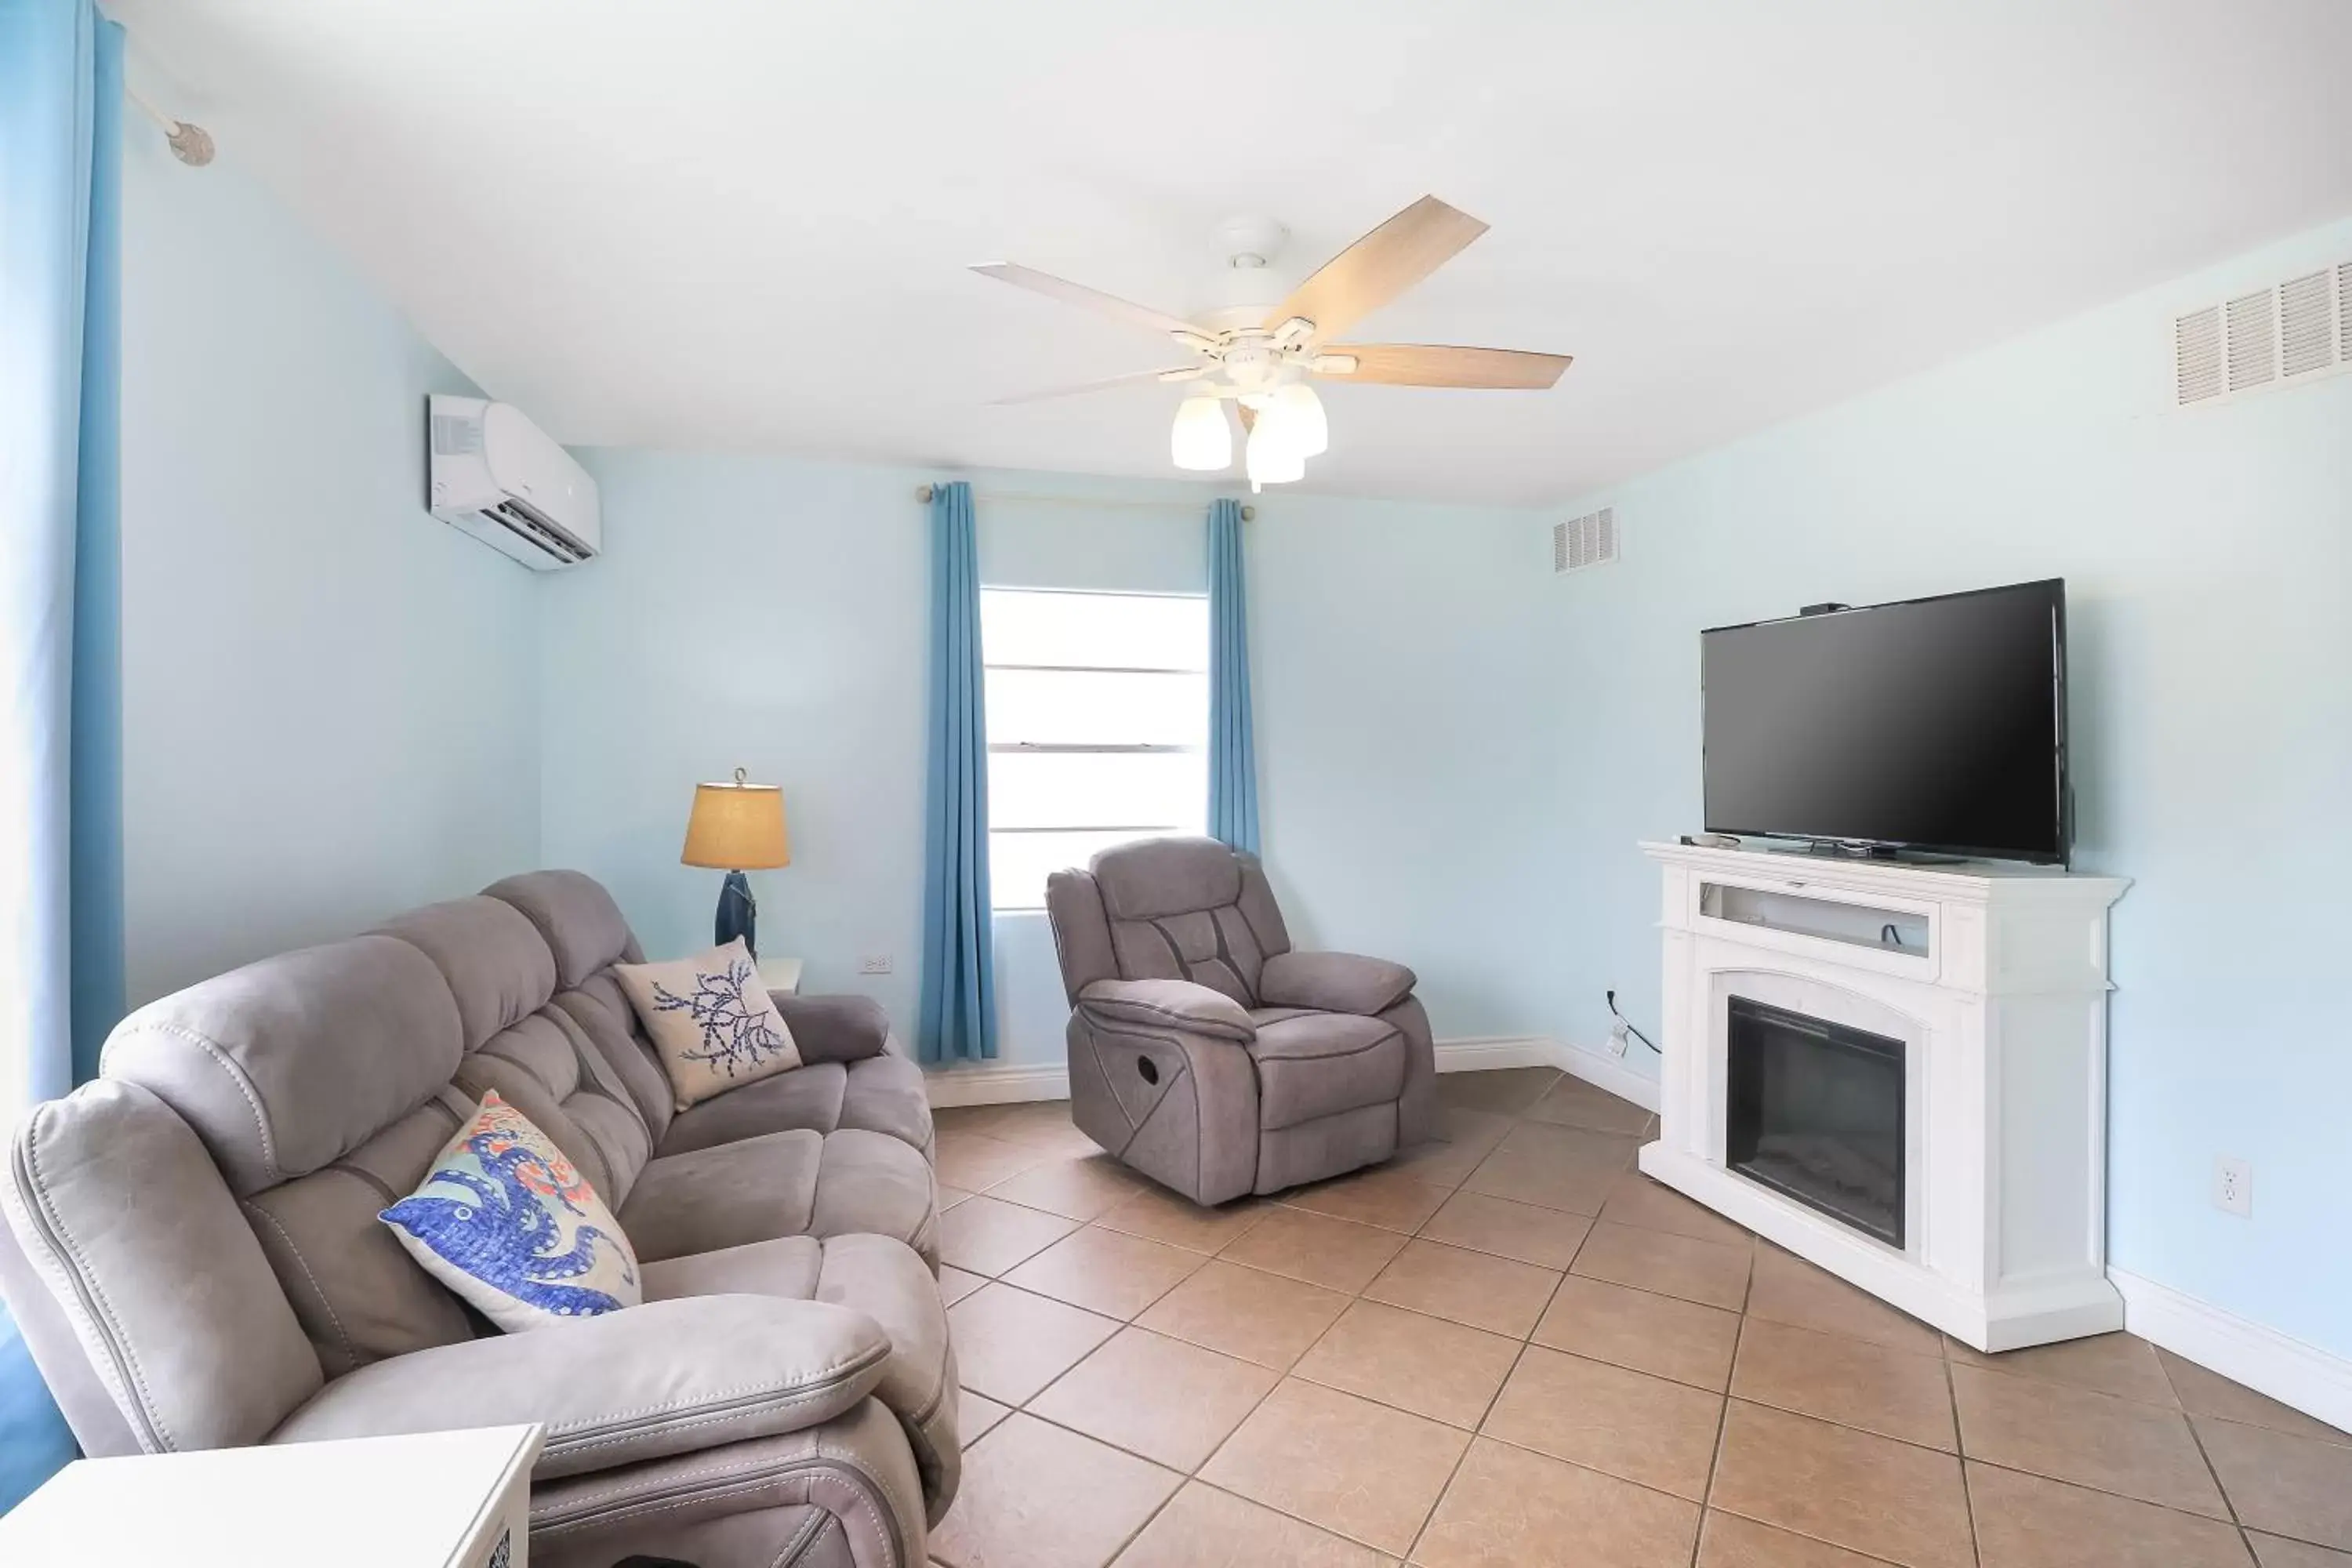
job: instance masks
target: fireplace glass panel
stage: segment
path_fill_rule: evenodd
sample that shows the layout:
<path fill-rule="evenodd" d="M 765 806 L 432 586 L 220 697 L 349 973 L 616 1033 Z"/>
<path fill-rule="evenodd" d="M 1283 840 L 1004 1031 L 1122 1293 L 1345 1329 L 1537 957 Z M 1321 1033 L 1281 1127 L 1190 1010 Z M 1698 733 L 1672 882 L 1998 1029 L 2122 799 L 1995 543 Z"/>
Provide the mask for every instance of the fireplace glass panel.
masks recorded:
<path fill-rule="evenodd" d="M 1726 1163 L 1732 1169 L 1895 1247 L 1905 1246 L 1905 1042 L 1736 995 L 1728 999 L 1728 1094 Z"/>

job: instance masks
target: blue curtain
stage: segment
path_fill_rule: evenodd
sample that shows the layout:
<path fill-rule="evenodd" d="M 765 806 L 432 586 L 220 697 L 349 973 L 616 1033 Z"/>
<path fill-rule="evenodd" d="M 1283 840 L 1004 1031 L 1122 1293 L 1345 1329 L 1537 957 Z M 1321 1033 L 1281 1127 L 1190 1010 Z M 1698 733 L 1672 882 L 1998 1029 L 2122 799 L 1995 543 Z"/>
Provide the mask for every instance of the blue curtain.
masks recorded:
<path fill-rule="evenodd" d="M 1256 854 L 1260 847 L 1248 649 L 1243 521 L 1239 501 L 1219 499 L 1209 510 L 1208 541 L 1211 620 L 1209 784 L 1208 831 L 1237 850 Z"/>
<path fill-rule="evenodd" d="M 934 487 L 931 507 L 931 647 L 924 921 L 918 1057 L 926 1063 L 997 1057 L 988 849 L 987 752 L 975 522 L 970 485 L 961 481 Z"/>
<path fill-rule="evenodd" d="M 96 1046 L 121 1011 L 117 458 L 121 31 L 85 0 L 0 0 L 0 1121 L 37 1100 L 62 1094 L 93 1068 Z M 0 1511 L 15 1504 L 75 1453 L 71 1439 L 14 1327 L 0 1311 Z"/>

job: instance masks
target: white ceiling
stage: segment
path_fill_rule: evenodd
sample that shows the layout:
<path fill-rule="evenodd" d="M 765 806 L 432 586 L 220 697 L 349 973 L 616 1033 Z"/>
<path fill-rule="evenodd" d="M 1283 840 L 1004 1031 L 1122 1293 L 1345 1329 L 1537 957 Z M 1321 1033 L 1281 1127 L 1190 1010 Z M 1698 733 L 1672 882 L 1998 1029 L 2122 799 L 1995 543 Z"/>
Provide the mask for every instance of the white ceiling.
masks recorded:
<path fill-rule="evenodd" d="M 1173 362 L 1163 341 L 966 273 L 969 262 L 1012 258 L 1181 313 L 1203 301 L 1220 217 L 1262 211 L 1294 232 L 1276 268 L 1295 279 L 1418 195 L 1433 192 L 1494 226 L 1467 253 L 1352 336 L 1567 351 L 1577 362 L 1549 394 L 1339 386 L 1312 489 L 1522 504 L 1562 500 L 2352 210 L 2352 5 L 2344 0 L 110 0 L 152 80 L 349 254 L 472 376 L 572 444 L 643 444 L 1171 477 L 1165 438 L 1177 392 L 1160 385 L 1007 409 L 992 397 Z"/>

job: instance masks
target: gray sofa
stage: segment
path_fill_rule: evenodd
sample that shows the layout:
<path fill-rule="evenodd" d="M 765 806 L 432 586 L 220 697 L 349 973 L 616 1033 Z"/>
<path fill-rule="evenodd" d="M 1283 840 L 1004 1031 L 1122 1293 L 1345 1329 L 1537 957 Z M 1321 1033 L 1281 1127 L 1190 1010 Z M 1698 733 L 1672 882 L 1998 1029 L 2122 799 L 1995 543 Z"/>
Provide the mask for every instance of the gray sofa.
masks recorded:
<path fill-rule="evenodd" d="M 1434 1134 L 1434 1068 L 1430 1027 L 1406 966 L 1344 952 L 1296 952 L 1259 862 L 1208 837 L 1165 837 L 1135 841 L 1097 854 L 1087 869 L 1059 871 L 1048 879 L 1047 909 L 1072 1014 L 1067 1033 L 1072 1114 L 1078 1127 L 1122 1162 L 1203 1205 L 1276 1191 L 1374 1163 Z"/>
<path fill-rule="evenodd" d="M 124 1020 L 106 1044 L 100 1079 L 27 1116 L 0 1189 L 0 1288 L 86 1453 L 107 1456 L 536 1421 L 548 1428 L 532 1484 L 532 1559 L 547 1568 L 602 1568 L 632 1552 L 683 1559 L 709 1568 L 919 1568 L 960 1476 L 956 1373 L 937 1281 L 931 1119 L 919 1070 L 895 1046 L 881 1011 L 864 998 L 779 998 L 807 1063 L 675 1114 L 669 1089 L 611 969 L 641 954 L 605 889 L 579 873 L 545 870 L 400 917 L 368 935 L 266 960 L 156 1002 Z M 644 1306 L 523 1333 L 501 1336 L 418 1268 L 375 1215 L 414 1186 L 484 1091 L 494 1089 L 556 1141 L 618 1215 L 642 1263 Z"/>

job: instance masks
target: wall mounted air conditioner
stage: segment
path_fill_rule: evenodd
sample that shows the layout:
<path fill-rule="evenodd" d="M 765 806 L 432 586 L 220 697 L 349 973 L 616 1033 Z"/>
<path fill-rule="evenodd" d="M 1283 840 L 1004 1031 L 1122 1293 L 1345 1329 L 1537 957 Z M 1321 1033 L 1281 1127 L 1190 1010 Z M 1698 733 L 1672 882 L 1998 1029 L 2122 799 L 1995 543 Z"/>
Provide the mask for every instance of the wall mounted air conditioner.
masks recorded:
<path fill-rule="evenodd" d="M 599 499 L 594 481 L 568 453 L 510 405 L 484 399 L 436 395 L 428 397 L 429 507 L 434 515 L 533 569 L 547 570 L 574 565 L 594 557 L 602 548 Z"/>

